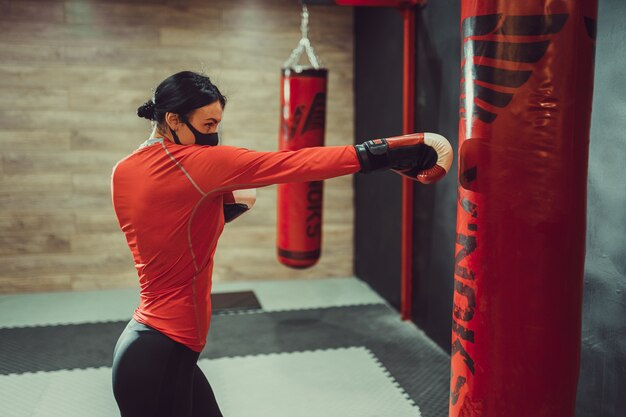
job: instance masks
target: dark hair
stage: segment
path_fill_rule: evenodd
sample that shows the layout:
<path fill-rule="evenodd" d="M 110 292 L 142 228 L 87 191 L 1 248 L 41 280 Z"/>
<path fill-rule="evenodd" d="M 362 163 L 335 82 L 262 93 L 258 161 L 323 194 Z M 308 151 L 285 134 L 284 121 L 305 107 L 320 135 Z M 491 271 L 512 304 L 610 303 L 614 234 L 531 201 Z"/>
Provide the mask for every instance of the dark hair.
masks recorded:
<path fill-rule="evenodd" d="M 219 101 L 224 108 L 226 104 L 226 98 L 212 82 L 209 77 L 190 71 L 182 71 L 167 78 L 160 83 L 155 90 L 153 98 L 145 103 L 137 109 L 137 116 L 155 121 L 160 124 L 164 122 L 165 114 L 169 112 L 177 114 L 183 117 L 187 117 L 189 113 L 196 109 Z"/>

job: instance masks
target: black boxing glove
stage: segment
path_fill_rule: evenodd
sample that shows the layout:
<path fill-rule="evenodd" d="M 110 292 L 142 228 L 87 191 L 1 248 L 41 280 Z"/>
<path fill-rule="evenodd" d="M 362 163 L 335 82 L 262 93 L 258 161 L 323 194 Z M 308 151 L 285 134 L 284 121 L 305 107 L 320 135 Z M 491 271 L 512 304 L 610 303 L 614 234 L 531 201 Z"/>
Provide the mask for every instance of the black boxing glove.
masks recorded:
<path fill-rule="evenodd" d="M 370 140 L 355 146 L 361 165 L 361 172 L 366 173 L 377 170 L 390 169 L 406 177 L 425 184 L 434 183 L 444 177 L 450 169 L 453 158 L 453 153 L 451 145 L 443 136 L 432 133 L 414 133 L 414 134 L 381 139 Z"/>
<path fill-rule="evenodd" d="M 223 207 L 225 222 L 228 223 L 250 210 L 256 201 L 256 189 L 248 189 L 244 190 L 236 190 L 232 192 L 224 194 Z"/>

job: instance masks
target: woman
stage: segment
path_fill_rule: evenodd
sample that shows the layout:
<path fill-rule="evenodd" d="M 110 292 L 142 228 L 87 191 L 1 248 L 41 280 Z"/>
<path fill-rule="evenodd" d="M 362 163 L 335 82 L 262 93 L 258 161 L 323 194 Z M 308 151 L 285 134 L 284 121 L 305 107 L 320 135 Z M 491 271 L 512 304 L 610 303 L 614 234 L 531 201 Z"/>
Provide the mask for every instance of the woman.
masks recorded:
<path fill-rule="evenodd" d="M 435 147 L 424 145 L 424 135 L 370 141 L 360 145 L 310 148 L 297 151 L 259 152 L 237 147 L 219 146 L 218 128 L 227 100 L 207 76 L 185 71 L 170 76 L 157 87 L 153 98 L 138 109 L 138 115 L 154 122 L 152 136 L 134 152 L 116 165 L 112 175 L 112 200 L 119 224 L 126 237 L 139 276 L 141 302 L 115 347 L 113 366 L 113 389 L 122 417 L 145 416 L 222 416 L 209 383 L 196 363 L 206 342 L 211 316 L 211 278 L 216 245 L 226 223 L 249 209 L 254 202 L 254 194 L 240 191 L 280 183 L 320 180 L 360 172 L 391 168 L 414 178 L 430 173 L 436 177 L 441 152 Z"/>

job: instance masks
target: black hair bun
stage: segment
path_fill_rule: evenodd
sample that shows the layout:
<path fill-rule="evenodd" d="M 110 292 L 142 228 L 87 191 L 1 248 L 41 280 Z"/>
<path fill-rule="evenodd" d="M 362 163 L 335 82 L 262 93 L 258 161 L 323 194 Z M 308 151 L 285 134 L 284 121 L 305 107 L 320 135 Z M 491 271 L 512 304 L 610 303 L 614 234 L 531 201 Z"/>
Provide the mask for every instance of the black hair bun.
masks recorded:
<path fill-rule="evenodd" d="M 153 120 L 155 116 L 155 103 L 151 100 L 149 100 L 137 109 L 137 115 L 142 118 L 148 119 L 149 120 Z"/>

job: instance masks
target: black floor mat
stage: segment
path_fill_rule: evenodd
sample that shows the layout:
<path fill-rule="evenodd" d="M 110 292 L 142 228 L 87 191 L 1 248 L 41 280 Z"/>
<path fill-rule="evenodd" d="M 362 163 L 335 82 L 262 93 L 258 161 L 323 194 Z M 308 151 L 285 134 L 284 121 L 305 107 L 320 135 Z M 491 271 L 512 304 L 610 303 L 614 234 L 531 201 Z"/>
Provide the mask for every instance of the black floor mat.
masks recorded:
<path fill-rule="evenodd" d="M 211 300 L 213 312 L 217 314 L 225 312 L 255 310 L 260 310 L 261 306 L 259 301 L 253 291 L 242 291 L 240 292 L 232 292 L 211 294 Z"/>

